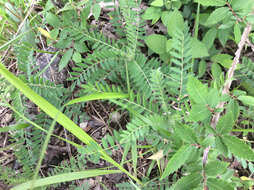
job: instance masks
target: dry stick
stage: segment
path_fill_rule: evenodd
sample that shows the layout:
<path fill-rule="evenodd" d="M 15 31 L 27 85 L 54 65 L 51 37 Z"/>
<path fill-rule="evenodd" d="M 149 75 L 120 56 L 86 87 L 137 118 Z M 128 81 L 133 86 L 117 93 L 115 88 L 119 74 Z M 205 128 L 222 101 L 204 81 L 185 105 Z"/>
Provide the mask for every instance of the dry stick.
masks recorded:
<path fill-rule="evenodd" d="M 229 90 L 233 80 L 234 73 L 237 67 L 237 65 L 239 62 L 241 52 L 245 44 L 248 40 L 248 36 L 251 31 L 252 27 L 251 24 L 247 24 L 246 28 L 245 28 L 240 41 L 238 45 L 238 48 L 236 52 L 235 51 L 235 56 L 231 67 L 230 68 L 227 73 L 227 79 L 225 83 L 222 91 L 222 95 L 230 93 L 229 92 Z M 203 167 L 203 174 L 202 172 L 203 178 L 203 188 L 204 190 L 208 190 L 208 186 L 206 185 L 207 181 L 207 179 L 206 175 L 204 171 L 204 168 L 207 162 L 207 159 L 210 148 L 210 146 L 209 146 L 204 150 L 203 155 L 203 161 L 202 159 Z M 215 129 L 220 117 L 220 113 L 222 112 L 216 112 L 213 116 L 211 123 L 211 126 Z M 216 108 L 218 109 L 222 109 L 224 106 L 225 102 L 222 102 L 218 104 Z"/>
<path fill-rule="evenodd" d="M 251 24 L 248 24 L 246 28 L 245 28 L 241 38 L 241 41 L 239 42 L 237 51 L 236 51 L 234 59 L 232 65 L 228 71 L 227 76 L 228 76 L 223 88 L 222 95 L 230 93 L 229 92 L 230 86 L 231 86 L 234 74 L 234 72 L 236 68 L 240 58 L 241 52 L 248 38 L 248 36 L 252 28 Z M 211 122 L 211 126 L 215 129 L 217 124 L 220 117 L 220 112 L 216 112 L 213 117 Z M 223 108 L 225 102 L 221 102 L 217 107 L 219 109 Z"/>

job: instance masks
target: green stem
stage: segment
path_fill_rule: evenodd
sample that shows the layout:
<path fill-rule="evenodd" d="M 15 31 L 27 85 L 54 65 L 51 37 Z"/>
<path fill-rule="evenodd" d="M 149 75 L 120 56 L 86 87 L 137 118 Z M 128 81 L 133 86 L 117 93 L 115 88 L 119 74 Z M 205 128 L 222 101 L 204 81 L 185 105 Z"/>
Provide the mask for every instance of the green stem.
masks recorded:
<path fill-rule="evenodd" d="M 130 96 L 130 84 L 128 70 L 128 64 L 129 63 L 125 62 L 126 75 L 127 85 L 128 93 Z"/>

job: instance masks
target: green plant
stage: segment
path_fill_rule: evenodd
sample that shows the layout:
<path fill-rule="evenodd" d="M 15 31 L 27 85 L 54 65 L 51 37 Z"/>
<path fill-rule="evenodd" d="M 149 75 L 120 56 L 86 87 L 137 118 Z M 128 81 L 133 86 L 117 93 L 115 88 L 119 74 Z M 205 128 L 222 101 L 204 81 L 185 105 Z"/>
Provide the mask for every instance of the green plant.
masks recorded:
<path fill-rule="evenodd" d="M 253 46 L 248 38 L 251 34 L 253 1 L 249 0 L 242 4 L 240 0 L 228 1 L 224 0 L 208 1 L 204 0 L 186 1 L 172 0 L 168 1 L 158 0 L 151 1 L 151 6 L 144 11 L 139 8 L 142 0 L 121 0 L 110 15 L 114 16 L 119 15 L 120 19 L 112 18 L 115 35 L 122 39 L 116 40 L 104 35 L 95 27 L 89 24 L 88 18 L 91 8 L 96 21 L 100 18 L 101 8 L 94 2 L 81 2 L 69 1 L 59 10 L 48 1 L 42 14 L 44 18 L 39 30 L 46 38 L 47 43 L 57 48 L 59 52 L 49 52 L 57 55 L 62 54 L 58 69 L 60 72 L 70 66 L 70 76 L 67 80 L 71 83 L 68 89 L 42 78 L 42 72 L 36 76 L 32 75 L 38 71 L 33 55 L 37 48 L 27 39 L 34 39 L 35 34 L 28 29 L 20 38 L 3 45 L 4 48 L 14 42 L 18 68 L 22 73 L 18 79 L 0 64 L 0 73 L 5 78 L 1 80 L 6 88 L 1 89 L 2 94 L 1 99 L 14 100 L 11 104 L 3 104 L 15 110 L 16 120 L 22 122 L 29 117 L 24 102 L 30 99 L 43 111 L 36 118 L 35 124 L 29 118 L 29 123 L 37 127 L 27 132 L 21 128 L 29 126 L 16 126 L 17 131 L 11 135 L 15 142 L 21 144 L 21 152 L 17 151 L 16 156 L 23 166 L 23 177 L 21 181 L 9 182 L 13 184 L 20 184 L 12 189 L 21 189 L 69 181 L 92 176 L 123 172 L 130 178 L 129 182 L 118 183 L 117 188 L 142 189 L 155 189 L 159 186 L 166 189 L 233 189 L 240 188 L 247 189 L 254 185 L 252 181 L 254 153 L 251 147 L 252 139 L 247 135 L 254 129 L 244 127 L 253 123 L 252 119 L 254 102 L 252 82 L 252 62 L 245 55 L 239 65 L 241 53 L 245 44 Z M 99 144 L 74 123 L 80 121 L 81 110 L 86 102 L 93 100 L 106 101 L 129 113 L 128 124 L 104 137 Z M 46 135 L 39 135 L 40 131 L 46 129 L 52 132 L 55 120 L 86 145 L 77 144 L 68 140 L 78 151 L 76 157 L 56 168 L 51 177 L 36 179 L 43 155 L 43 150 L 39 158 L 39 149 L 47 147 L 48 139 L 43 146 L 40 139 L 49 138 L 52 134 L 46 131 Z M 120 170 L 95 170 L 89 175 L 83 170 L 87 168 L 82 156 L 96 165 L 102 158 Z M 160 20 L 167 29 L 165 33 L 145 35 L 146 20 L 152 20 L 152 25 Z M 252 172 L 250 176 L 234 176 L 235 170 L 230 166 L 235 159 L 241 162 L 245 169 Z M 144 160 L 151 160 L 144 173 L 140 173 L 140 163 Z M 115 150 L 121 153 L 121 163 L 114 162 L 112 154 Z M 38 156 L 28 160 L 29 150 Z M 243 139 L 237 137 L 233 132 L 242 132 Z M 11 171 L 4 173 L 3 179 L 7 179 Z M 19 91 L 8 86 L 7 81 L 16 87 Z M 33 181 L 25 182 L 30 176 L 34 176 Z M 144 53 L 144 42 L 149 50 Z M 232 44 L 238 44 L 236 51 Z M 36 174 L 32 169 L 37 166 Z"/>

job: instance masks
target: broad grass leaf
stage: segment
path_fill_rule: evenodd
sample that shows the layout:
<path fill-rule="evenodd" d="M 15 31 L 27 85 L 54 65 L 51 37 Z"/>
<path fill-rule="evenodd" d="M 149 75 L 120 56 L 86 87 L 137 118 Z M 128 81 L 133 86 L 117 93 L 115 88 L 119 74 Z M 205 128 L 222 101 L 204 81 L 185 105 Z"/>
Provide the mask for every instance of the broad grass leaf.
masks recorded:
<path fill-rule="evenodd" d="M 223 141 L 226 145 L 230 151 L 232 153 L 239 158 L 245 159 L 250 161 L 254 161 L 254 152 L 249 145 L 248 145 L 243 142 L 238 138 L 234 136 L 223 136 Z"/>
<path fill-rule="evenodd" d="M 227 182 L 226 181 L 214 178 L 209 178 L 208 177 L 207 184 L 209 188 L 209 190 L 234 190 L 234 187 L 233 189 L 232 185 Z"/>
<path fill-rule="evenodd" d="M 222 8 L 218 8 L 213 11 L 208 18 L 206 22 L 206 25 L 212 25 L 216 24 L 224 19 L 228 15 L 229 11 L 228 7 L 220 7 Z"/>
<path fill-rule="evenodd" d="M 153 51 L 158 54 L 161 54 L 166 53 L 166 48 L 167 38 L 163 35 L 155 34 L 153 34 L 146 37 L 145 42 L 149 48 Z"/>
<path fill-rule="evenodd" d="M 113 174 L 122 172 L 119 170 L 102 170 L 96 169 L 98 170 L 89 170 L 77 172 L 73 172 L 62 174 L 57 175 L 44 178 L 35 180 L 33 183 L 33 181 L 29 181 L 21 184 L 15 187 L 11 188 L 11 190 L 26 190 L 30 189 L 31 185 L 33 184 L 33 188 L 45 186 L 53 184 L 67 182 L 75 180 L 82 179 L 90 177 L 96 177 L 94 176 Z"/>
<path fill-rule="evenodd" d="M 225 0 L 195 0 L 195 2 L 199 3 L 204 6 L 223 6 L 227 3 L 226 2 Z"/>
<path fill-rule="evenodd" d="M 68 63 L 69 62 L 71 58 L 73 53 L 73 49 L 69 49 L 63 56 L 60 61 L 59 64 L 59 72 L 64 68 L 65 68 Z"/>
<path fill-rule="evenodd" d="M 170 175 L 172 173 L 179 169 L 186 161 L 189 157 L 189 156 L 192 151 L 192 147 L 189 145 L 183 145 L 172 157 L 168 162 L 168 163 L 160 179 L 162 180 L 163 179 Z"/>

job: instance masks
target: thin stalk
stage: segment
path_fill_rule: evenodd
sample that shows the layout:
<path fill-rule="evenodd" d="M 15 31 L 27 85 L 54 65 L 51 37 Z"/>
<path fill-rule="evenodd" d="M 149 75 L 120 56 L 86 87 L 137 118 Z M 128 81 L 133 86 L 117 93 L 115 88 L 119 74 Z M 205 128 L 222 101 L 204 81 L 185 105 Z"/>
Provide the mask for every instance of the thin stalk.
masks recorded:
<path fill-rule="evenodd" d="M 34 174 L 31 184 L 30 189 L 32 190 L 34 186 L 36 178 L 37 178 L 40 168 L 42 164 L 43 159 L 47 149 L 49 141 L 50 141 L 50 138 L 53 133 L 55 124 L 56 124 L 56 120 L 60 112 L 60 110 L 58 114 L 57 114 L 55 119 L 53 120 L 51 125 L 48 131 L 47 135 L 43 144 L 41 152 L 38 163 L 37 163 Z M 61 109 L 61 113 L 63 110 L 63 106 Z"/>
<path fill-rule="evenodd" d="M 126 77 L 127 83 L 128 94 L 130 95 L 130 84 L 128 70 L 128 63 L 125 61 Z"/>

